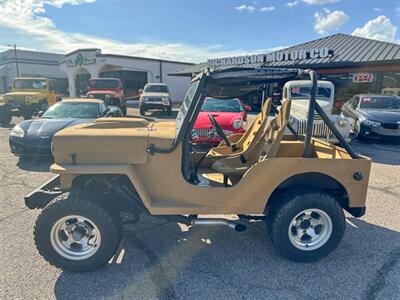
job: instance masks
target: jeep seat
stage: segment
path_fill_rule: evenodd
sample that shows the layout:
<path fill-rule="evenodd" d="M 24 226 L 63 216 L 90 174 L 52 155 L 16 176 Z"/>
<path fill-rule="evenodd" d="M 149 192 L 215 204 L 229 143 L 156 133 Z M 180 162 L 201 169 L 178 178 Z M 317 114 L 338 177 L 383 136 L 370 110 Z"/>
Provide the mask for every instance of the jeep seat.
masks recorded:
<path fill-rule="evenodd" d="M 233 183 L 236 183 L 251 166 L 262 160 L 276 156 L 279 149 L 279 146 L 284 134 L 284 131 L 288 123 L 290 112 L 291 100 L 285 100 L 282 104 L 281 108 L 276 116 L 269 120 L 268 120 L 264 129 L 258 142 L 251 150 L 241 154 L 222 158 L 214 162 L 211 168 L 215 171 L 223 174 L 229 177 Z"/>
<path fill-rule="evenodd" d="M 217 147 L 212 148 L 206 155 L 206 159 L 215 161 L 216 159 L 220 159 L 224 157 L 241 155 L 247 154 L 248 151 L 251 151 L 261 138 L 267 122 L 268 116 L 271 107 L 272 99 L 267 99 L 262 107 L 262 111 L 258 114 L 244 134 L 240 138 L 237 142 L 233 144 L 234 148 L 231 146 L 226 146 L 225 144 L 221 144 Z"/>

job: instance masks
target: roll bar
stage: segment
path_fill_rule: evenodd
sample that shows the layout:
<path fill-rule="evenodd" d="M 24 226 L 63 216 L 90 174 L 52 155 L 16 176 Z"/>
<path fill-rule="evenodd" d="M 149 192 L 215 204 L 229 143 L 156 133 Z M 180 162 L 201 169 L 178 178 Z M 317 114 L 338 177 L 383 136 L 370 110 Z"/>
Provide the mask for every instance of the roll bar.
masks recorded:
<path fill-rule="evenodd" d="M 310 98 L 308 110 L 308 115 L 306 127 L 306 131 L 304 145 L 304 151 L 303 156 L 307 158 L 307 157 L 311 157 L 311 152 L 312 148 L 311 145 L 311 141 L 313 129 L 314 115 L 314 111 L 318 111 L 317 112 L 328 127 L 332 132 L 339 142 L 342 147 L 346 149 L 346 150 L 353 159 L 357 159 L 359 157 L 344 138 L 339 131 L 326 114 L 317 102 L 316 99 L 318 84 L 318 77 L 317 73 L 313 70 L 306 70 L 305 73 L 309 75 L 312 82 L 312 85 L 310 93 Z"/>

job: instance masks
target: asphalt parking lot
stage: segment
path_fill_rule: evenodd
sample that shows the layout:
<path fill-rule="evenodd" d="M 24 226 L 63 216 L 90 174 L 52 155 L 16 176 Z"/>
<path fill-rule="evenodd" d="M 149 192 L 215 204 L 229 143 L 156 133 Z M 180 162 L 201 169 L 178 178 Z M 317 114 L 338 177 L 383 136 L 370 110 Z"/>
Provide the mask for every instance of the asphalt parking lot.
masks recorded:
<path fill-rule="evenodd" d="M 8 140 L 11 127 L 0 127 L 0 299 L 84 299 L 211 299 L 400 299 L 400 144 L 363 143 L 359 142 L 353 143 L 355 150 L 372 158 L 373 162 L 367 205 L 367 214 L 361 219 L 348 218 L 347 232 L 338 249 L 330 256 L 318 262 L 306 264 L 290 262 L 278 256 L 267 237 L 263 222 L 250 223 L 248 230 L 242 233 L 237 233 L 227 227 L 187 228 L 148 217 L 136 225 L 127 226 L 119 252 L 107 267 L 95 272 L 76 274 L 61 271 L 47 264 L 39 255 L 33 242 L 32 233 L 34 223 L 40 211 L 27 209 L 24 205 L 23 196 L 53 176 L 48 173 L 49 161 L 20 161 L 9 152 Z M 157 113 L 151 113 L 156 117 L 168 118 Z M 136 109 L 130 109 L 131 114 L 137 113 Z"/>

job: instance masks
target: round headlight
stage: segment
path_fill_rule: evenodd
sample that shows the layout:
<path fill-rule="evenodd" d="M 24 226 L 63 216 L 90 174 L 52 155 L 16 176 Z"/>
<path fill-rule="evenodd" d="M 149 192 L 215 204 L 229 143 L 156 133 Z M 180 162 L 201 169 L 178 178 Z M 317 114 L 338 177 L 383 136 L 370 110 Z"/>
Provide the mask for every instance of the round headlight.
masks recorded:
<path fill-rule="evenodd" d="M 240 129 L 242 127 L 243 123 L 241 119 L 237 119 L 232 122 L 232 127 L 235 129 Z"/>
<path fill-rule="evenodd" d="M 23 138 L 25 133 L 23 129 L 18 125 L 15 125 L 10 134 L 10 136 L 19 138 Z"/>

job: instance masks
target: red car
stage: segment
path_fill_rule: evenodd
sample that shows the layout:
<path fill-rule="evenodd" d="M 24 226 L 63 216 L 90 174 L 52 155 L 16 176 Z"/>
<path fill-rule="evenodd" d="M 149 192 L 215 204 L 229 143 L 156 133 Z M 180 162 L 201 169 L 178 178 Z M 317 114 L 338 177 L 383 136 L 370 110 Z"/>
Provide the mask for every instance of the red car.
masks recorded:
<path fill-rule="evenodd" d="M 218 99 L 209 97 L 205 99 L 198 117 L 194 126 L 193 138 L 193 142 L 214 145 L 218 145 L 222 139 L 216 132 L 208 115 L 212 115 L 223 130 L 226 136 L 238 133 L 242 133 L 245 132 L 245 123 L 247 120 L 247 111 L 252 109 L 250 106 L 244 106 L 240 100 L 236 98 L 228 99 Z"/>

